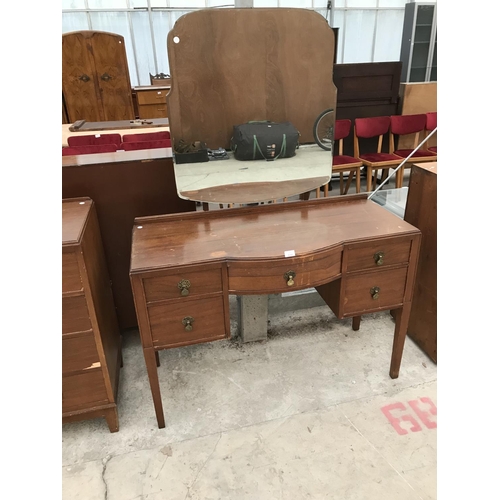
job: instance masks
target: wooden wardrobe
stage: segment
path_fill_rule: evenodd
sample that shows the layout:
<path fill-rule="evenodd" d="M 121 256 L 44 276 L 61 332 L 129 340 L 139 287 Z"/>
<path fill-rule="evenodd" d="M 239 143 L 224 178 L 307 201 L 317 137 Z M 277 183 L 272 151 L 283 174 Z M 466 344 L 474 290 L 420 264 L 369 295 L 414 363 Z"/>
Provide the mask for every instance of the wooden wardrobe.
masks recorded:
<path fill-rule="evenodd" d="M 132 98 L 132 93 L 124 40 L 123 36 L 112 33 L 88 30 L 68 33 L 62 35 L 62 89 L 69 122 L 73 124 L 76 120 L 101 121 L 133 120 L 135 118 Z"/>

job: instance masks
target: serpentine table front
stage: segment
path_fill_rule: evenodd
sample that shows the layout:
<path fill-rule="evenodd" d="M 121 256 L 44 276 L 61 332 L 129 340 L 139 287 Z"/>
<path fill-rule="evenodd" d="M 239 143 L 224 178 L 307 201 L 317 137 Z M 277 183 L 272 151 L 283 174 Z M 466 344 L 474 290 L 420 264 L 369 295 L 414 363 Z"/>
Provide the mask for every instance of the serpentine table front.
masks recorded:
<path fill-rule="evenodd" d="M 219 210 L 136 218 L 133 230 L 130 275 L 141 339 L 159 428 L 165 426 L 157 369 L 159 350 L 224 339 L 230 336 L 229 313 L 229 294 L 245 295 L 277 293 L 314 287 L 339 319 L 353 318 L 352 329 L 359 330 L 361 315 L 391 309 L 396 321 L 389 375 L 398 378 L 410 311 L 421 236 L 419 230 L 360 194 L 355 195 Z"/>

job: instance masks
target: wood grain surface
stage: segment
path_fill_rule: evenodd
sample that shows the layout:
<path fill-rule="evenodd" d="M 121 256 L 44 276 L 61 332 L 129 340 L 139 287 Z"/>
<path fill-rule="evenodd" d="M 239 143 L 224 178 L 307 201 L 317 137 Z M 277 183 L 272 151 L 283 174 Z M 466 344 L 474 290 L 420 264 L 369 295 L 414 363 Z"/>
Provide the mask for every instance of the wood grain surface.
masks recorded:
<path fill-rule="evenodd" d="M 172 134 L 175 141 L 182 138 L 187 141 L 202 140 L 211 148 L 229 148 L 233 126 L 253 120 L 291 121 L 299 131 L 301 144 L 314 142 L 312 132 L 315 119 L 323 110 L 336 107 L 336 90 L 332 79 L 335 41 L 333 32 L 324 18 L 313 10 L 280 8 L 260 9 L 207 9 L 189 13 L 179 18 L 167 38 L 167 47 L 172 77 L 172 87 L 167 99 Z"/>

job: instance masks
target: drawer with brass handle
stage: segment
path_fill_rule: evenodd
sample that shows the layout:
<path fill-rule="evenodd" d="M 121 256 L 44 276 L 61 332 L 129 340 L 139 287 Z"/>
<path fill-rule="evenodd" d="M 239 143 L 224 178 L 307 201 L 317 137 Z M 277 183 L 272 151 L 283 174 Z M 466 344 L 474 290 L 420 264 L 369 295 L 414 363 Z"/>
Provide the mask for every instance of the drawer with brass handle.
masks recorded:
<path fill-rule="evenodd" d="M 384 309 L 401 305 L 403 303 L 406 284 L 407 267 L 397 269 L 349 275 L 345 278 L 343 308 L 343 315 L 347 314 L 367 312 L 371 310 Z"/>
<path fill-rule="evenodd" d="M 224 304 L 222 295 L 208 298 L 203 298 L 194 300 L 152 304 L 148 306 L 148 313 L 152 339 L 154 347 L 166 348 L 216 340 L 226 338 L 225 327 Z"/>
<path fill-rule="evenodd" d="M 189 271 L 183 274 L 176 273 L 142 279 L 147 303 L 169 299 L 174 299 L 188 297 L 213 293 L 222 292 L 222 280 L 220 268 L 215 268 L 193 271 Z"/>
<path fill-rule="evenodd" d="M 320 284 L 340 276 L 342 252 L 342 248 L 333 248 L 319 252 L 313 256 L 282 258 L 263 262 L 259 261 L 251 262 L 232 262 L 228 264 L 229 291 L 236 290 L 240 293 L 244 292 L 265 294 L 266 293 L 276 293 L 302 289 Z"/>
<path fill-rule="evenodd" d="M 346 245 L 345 253 L 346 265 L 346 272 L 371 269 L 381 269 L 386 267 L 408 263 L 410 254 L 411 242 L 410 238 L 393 238 L 388 240 L 371 241 L 362 243 Z"/>

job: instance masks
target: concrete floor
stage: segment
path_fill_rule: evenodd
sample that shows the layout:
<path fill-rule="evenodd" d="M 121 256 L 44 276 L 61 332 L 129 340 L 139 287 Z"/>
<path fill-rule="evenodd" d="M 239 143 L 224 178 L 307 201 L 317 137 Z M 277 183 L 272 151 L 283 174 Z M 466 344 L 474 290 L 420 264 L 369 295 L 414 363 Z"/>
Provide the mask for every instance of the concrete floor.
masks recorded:
<path fill-rule="evenodd" d="M 123 359 L 118 398 L 120 432 L 111 434 L 103 418 L 63 425 L 62 431 L 62 487 L 64 500 L 216 500 L 332 499 L 345 500 L 436 500 L 437 472 L 436 440 L 437 366 L 408 338 L 406 342 L 399 379 L 393 380 L 388 375 L 394 323 L 388 312 L 363 316 L 360 330 L 354 333 L 349 320 L 338 320 L 326 305 L 290 311 L 285 307 L 269 308 L 269 340 L 243 344 L 238 337 L 236 297 L 231 297 L 232 339 L 159 352 L 161 365 L 158 369 L 166 421 L 165 429 L 158 429 L 138 331 L 132 330 L 123 335 Z"/>

